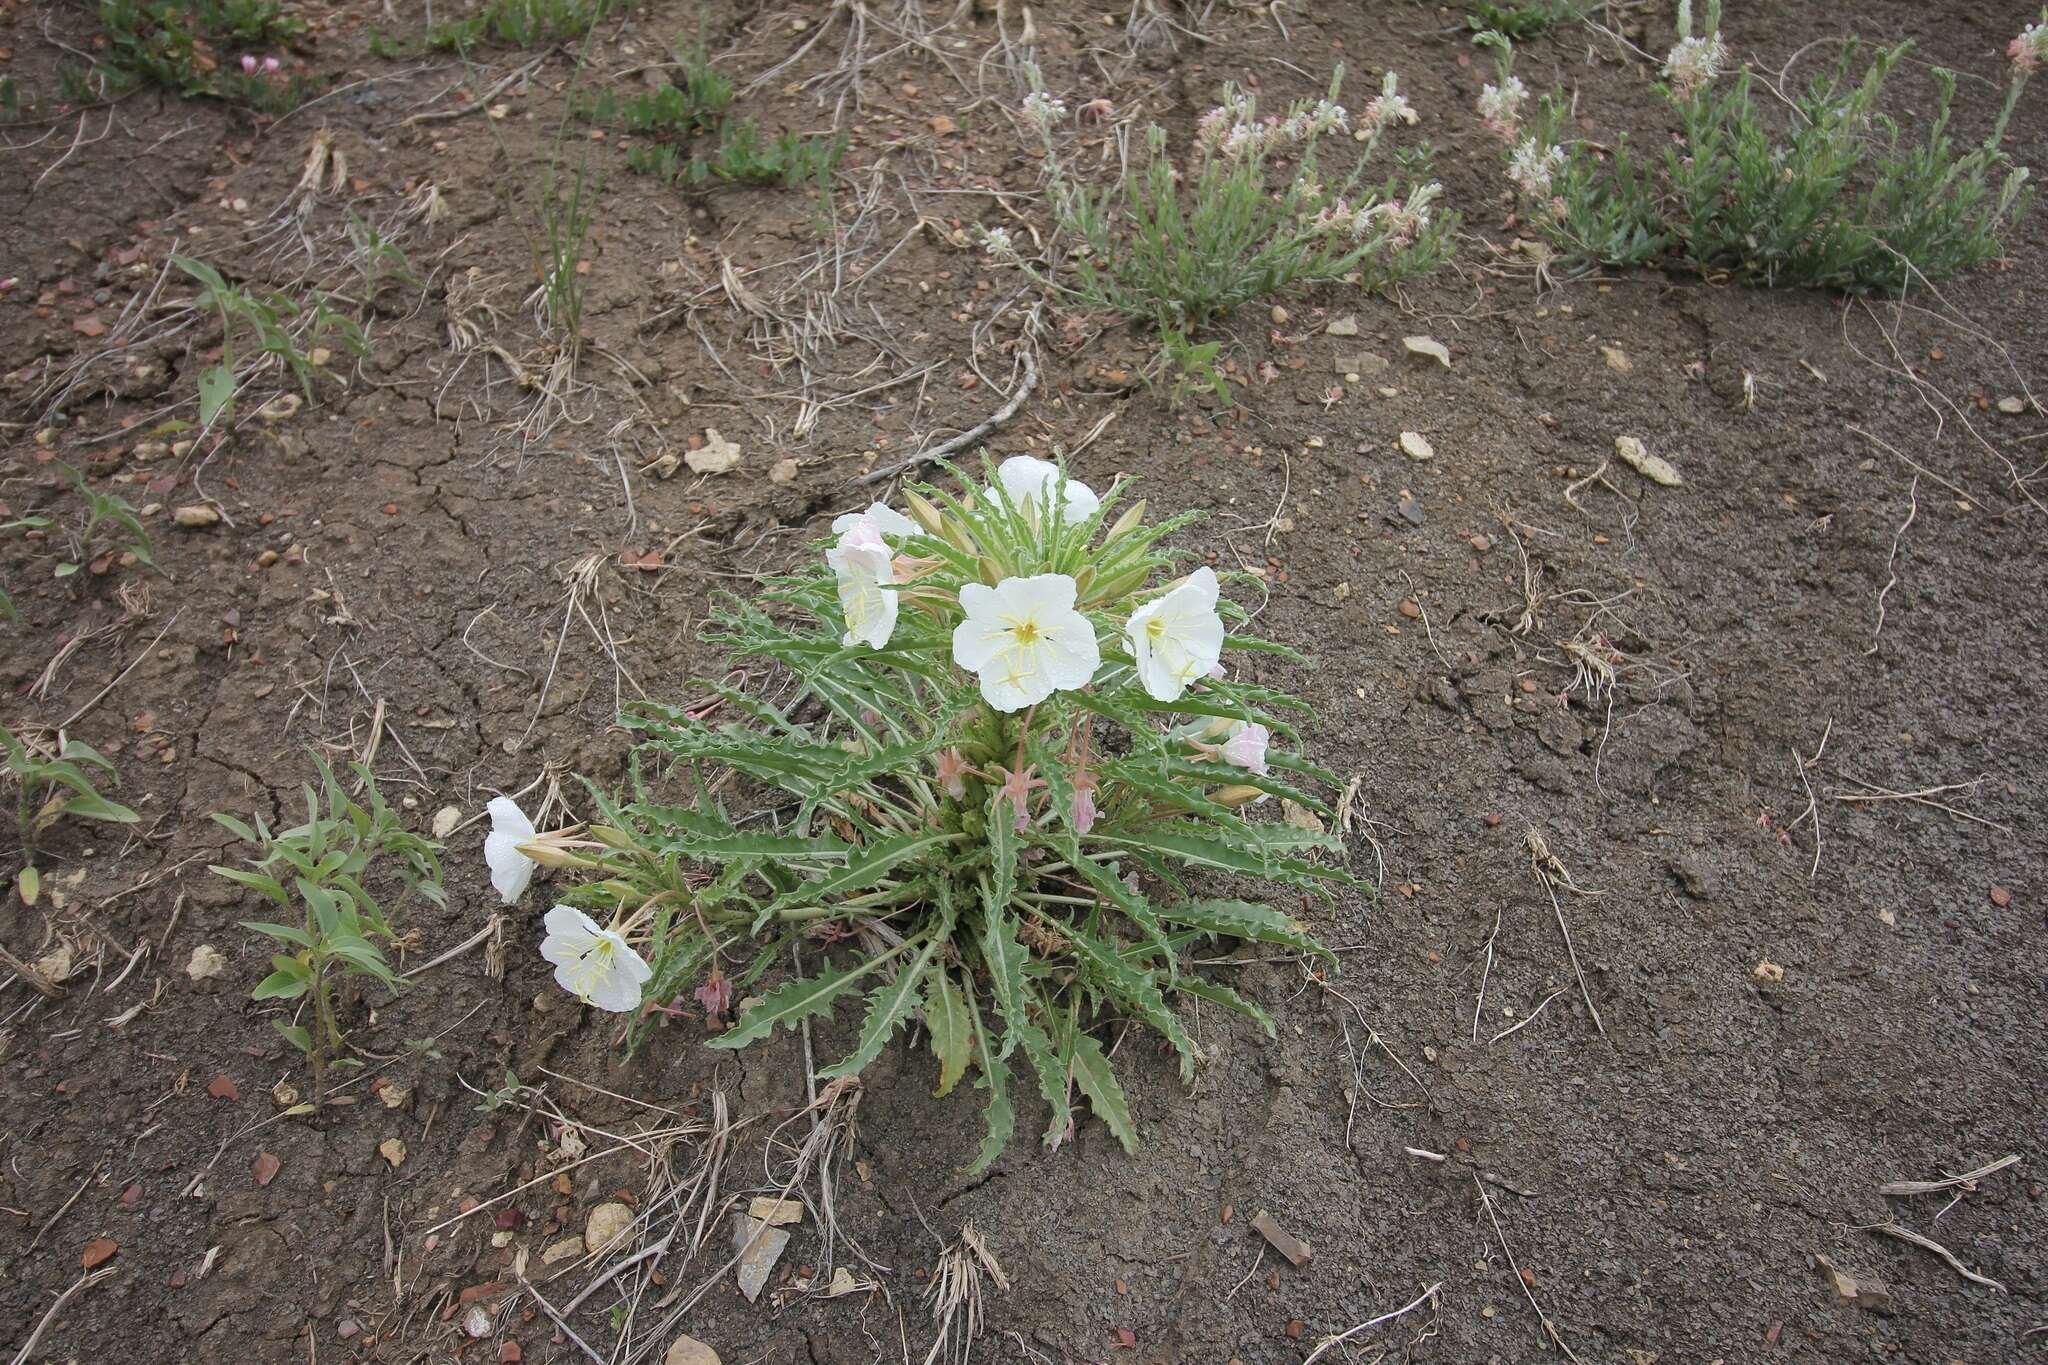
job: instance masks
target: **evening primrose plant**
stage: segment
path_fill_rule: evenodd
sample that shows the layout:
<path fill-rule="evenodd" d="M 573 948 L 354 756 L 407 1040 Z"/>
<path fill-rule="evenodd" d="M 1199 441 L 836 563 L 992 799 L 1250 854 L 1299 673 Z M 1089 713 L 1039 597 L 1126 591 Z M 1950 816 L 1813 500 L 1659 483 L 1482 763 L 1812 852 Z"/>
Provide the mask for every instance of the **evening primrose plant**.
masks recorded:
<path fill-rule="evenodd" d="M 709 636 L 758 677 L 763 663 L 794 681 L 795 698 L 777 706 L 761 691 L 711 683 L 694 706 L 635 703 L 621 721 L 640 736 L 625 798 L 593 793 L 597 817 L 587 828 L 522 839 L 525 817 L 508 810 L 493 869 L 518 881 L 512 858 L 592 874 L 549 913 L 543 951 L 563 986 L 595 1006 L 626 1015 L 625 1042 L 635 1048 L 693 1001 L 715 1020 L 737 1018 L 710 1046 L 738 1049 L 864 996 L 854 1048 L 819 1077 L 851 1076 L 873 1063 L 895 1034 L 921 1021 L 942 1096 L 974 1074 L 989 1128 L 973 1168 L 987 1168 L 1016 1130 L 1012 1073 L 1027 1073 L 1048 1110 L 1047 1145 L 1066 1140 L 1084 1103 L 1128 1150 L 1138 1133 L 1109 1055 L 1124 1023 L 1156 1032 L 1190 1081 L 1201 1056 L 1179 1012 L 1188 999 L 1216 1003 L 1273 1031 L 1266 1011 L 1189 962 L 1205 940 L 1252 940 L 1335 961 L 1293 914 L 1245 894 L 1253 882 L 1282 887 L 1297 909 L 1360 883 L 1341 866 L 1342 844 L 1300 813 L 1284 821 L 1269 796 L 1324 816 L 1332 777 L 1296 753 L 1302 701 L 1237 675 L 1231 663 L 1252 652 L 1298 657 L 1253 635 L 1211 568 L 1180 569 L 1162 543 L 1193 517 L 1147 522 L 1143 502 L 1122 508 L 1123 484 L 1099 494 L 1051 462 L 1020 455 L 951 490 L 921 484 L 904 495 L 907 513 L 879 504 L 841 517 L 814 560 L 749 601 L 726 601 Z"/>

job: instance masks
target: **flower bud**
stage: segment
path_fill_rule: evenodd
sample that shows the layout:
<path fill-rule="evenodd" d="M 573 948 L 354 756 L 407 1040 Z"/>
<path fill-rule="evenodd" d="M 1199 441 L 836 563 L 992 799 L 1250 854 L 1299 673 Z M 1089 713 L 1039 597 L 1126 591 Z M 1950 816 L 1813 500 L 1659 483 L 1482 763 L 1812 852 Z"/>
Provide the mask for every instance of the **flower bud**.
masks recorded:
<path fill-rule="evenodd" d="M 1246 785 L 1231 785 L 1214 789 L 1210 794 L 1210 799 L 1218 804 L 1233 808 L 1241 807 L 1255 800 L 1265 794 L 1259 788 Z"/>
<path fill-rule="evenodd" d="M 1106 538 L 1105 543 L 1113 541 L 1140 525 L 1146 506 L 1145 500 L 1141 499 L 1123 513 L 1113 525 Z"/>
<path fill-rule="evenodd" d="M 935 537 L 944 537 L 946 520 L 941 511 L 928 500 L 913 491 L 905 490 L 903 496 L 912 518 L 929 534 Z"/>

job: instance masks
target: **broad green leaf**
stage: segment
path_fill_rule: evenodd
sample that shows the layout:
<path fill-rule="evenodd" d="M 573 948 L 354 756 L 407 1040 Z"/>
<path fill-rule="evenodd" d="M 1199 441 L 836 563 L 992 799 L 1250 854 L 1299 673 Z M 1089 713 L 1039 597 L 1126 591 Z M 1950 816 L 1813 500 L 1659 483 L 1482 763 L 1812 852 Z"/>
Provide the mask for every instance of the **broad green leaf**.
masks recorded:
<path fill-rule="evenodd" d="M 281 905 L 289 905 L 289 896 L 282 884 L 266 874 L 218 865 L 210 865 L 209 870 L 219 876 L 254 890 Z"/>
<path fill-rule="evenodd" d="M 1092 1036 L 1081 1034 L 1074 1041 L 1073 1076 L 1075 1083 L 1088 1099 L 1092 1111 L 1102 1120 L 1128 1153 L 1136 1153 L 1138 1140 L 1126 1096 L 1101 1046 Z"/>
<path fill-rule="evenodd" d="M 210 818 L 227 829 L 242 841 L 259 845 L 263 842 L 249 826 L 237 818 L 223 813 L 213 813 Z M 216 873 L 221 869 L 213 868 Z"/>
<path fill-rule="evenodd" d="M 995 1010 L 1004 1023 L 1005 1035 L 1000 1056 L 1007 1059 L 1018 1045 L 1020 1025 L 1027 1021 L 1024 973 L 1030 955 L 1018 940 L 1016 917 L 1006 901 L 997 901 L 989 885 L 984 881 L 983 925 L 979 941 L 980 951 L 989 974 Z"/>
<path fill-rule="evenodd" d="M 777 1023 L 793 1029 L 804 1018 L 827 1012 L 835 999 L 887 959 L 878 958 L 843 970 L 828 970 L 818 976 L 791 981 L 770 992 L 756 1005 L 745 1013 L 735 1028 L 709 1041 L 708 1046 L 720 1049 L 737 1049 L 768 1035 Z"/>
<path fill-rule="evenodd" d="M 310 1055 L 313 1050 L 312 1038 L 306 1029 L 280 1020 L 273 1020 L 273 1025 L 280 1034 L 305 1054 Z"/>
<path fill-rule="evenodd" d="M 200 372 L 198 383 L 199 395 L 199 414 L 203 425 L 210 426 L 220 417 L 231 415 L 235 384 L 234 373 L 224 364 L 217 363 Z"/>
<path fill-rule="evenodd" d="M 1183 975 L 1176 980 L 1173 987 L 1176 991 L 1205 999 L 1248 1017 L 1258 1024 L 1269 1037 L 1277 1036 L 1276 1025 L 1266 1011 L 1231 988 L 1218 983 L 1207 981 L 1191 973 Z"/>
<path fill-rule="evenodd" d="M 967 1015 L 967 1001 L 953 981 L 950 972 L 943 967 L 929 973 L 926 984 L 924 1008 L 931 1049 L 939 1064 L 939 1077 L 934 1097 L 942 1097 L 951 1092 L 963 1076 L 973 1049 L 973 1027 Z"/>
<path fill-rule="evenodd" d="M 239 927 L 306 948 L 310 948 L 315 945 L 313 937 L 303 929 L 270 922 L 250 921 L 241 921 Z"/>
<path fill-rule="evenodd" d="M 17 892 L 23 904 L 31 906 L 35 905 L 39 896 L 40 886 L 40 875 L 33 863 L 23 867 L 17 875 Z"/>

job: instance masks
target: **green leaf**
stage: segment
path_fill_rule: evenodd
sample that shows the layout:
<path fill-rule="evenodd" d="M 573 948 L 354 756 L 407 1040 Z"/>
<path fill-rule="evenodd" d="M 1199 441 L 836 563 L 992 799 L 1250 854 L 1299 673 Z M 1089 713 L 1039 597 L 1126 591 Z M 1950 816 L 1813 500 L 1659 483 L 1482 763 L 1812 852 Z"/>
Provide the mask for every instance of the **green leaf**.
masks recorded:
<path fill-rule="evenodd" d="M 1024 972 L 1030 956 L 1017 937 L 1017 918 L 1006 901 L 997 901 L 989 885 L 984 881 L 983 927 L 978 945 L 989 974 L 994 1005 L 1005 1026 L 1005 1037 L 1000 1056 L 1007 1059 L 1019 1043 L 1019 1025 L 1027 1020 Z"/>
<path fill-rule="evenodd" d="M 198 379 L 199 397 L 199 412 L 202 424 L 210 426 L 220 417 L 231 414 L 235 383 L 234 374 L 226 365 L 217 363 L 202 371 Z"/>
<path fill-rule="evenodd" d="M 274 971 L 260 982 L 251 995 L 253 1000 L 294 999 L 306 994 L 312 983 L 311 970 L 299 959 L 276 954 L 272 959 Z"/>
<path fill-rule="evenodd" d="M 924 1009 L 931 1049 L 939 1064 L 939 1079 L 933 1096 L 943 1097 L 952 1091 L 964 1075 L 973 1047 L 973 1026 L 968 1017 L 967 1002 L 948 971 L 942 967 L 929 975 L 926 983 Z"/>
<path fill-rule="evenodd" d="M 976 1084 L 989 1093 L 984 1110 L 987 1133 L 967 1174 L 978 1175 L 989 1167 L 1007 1146 L 1015 1131 L 1015 1111 L 1008 1094 L 1009 1068 L 997 1051 L 992 1034 L 973 991 L 972 978 L 966 982 L 968 997 L 968 1013 L 973 1032 L 974 1056 L 982 1077 Z"/>
<path fill-rule="evenodd" d="M 827 1012 L 835 999 L 887 959 L 879 957 L 862 964 L 839 971 L 828 970 L 818 976 L 791 981 L 769 993 L 743 1016 L 736 1027 L 708 1042 L 708 1046 L 720 1049 L 737 1049 L 768 1035 L 777 1023 L 793 1029 L 803 1018 Z"/>
<path fill-rule="evenodd" d="M 1188 973 L 1178 978 L 1174 984 L 1174 990 L 1208 1000 L 1250 1018 L 1261 1027 L 1268 1037 L 1277 1036 L 1276 1026 L 1270 1015 L 1254 1002 L 1247 999 L 1228 986 L 1208 981 Z"/>
<path fill-rule="evenodd" d="M 240 926 L 246 929 L 305 948 L 311 948 L 314 944 L 313 936 L 302 929 L 275 923 L 255 921 L 241 921 Z"/>
<path fill-rule="evenodd" d="M 1156 969 L 1133 966 L 1112 948 L 1097 941 L 1077 924 L 1068 926 L 1068 939 L 1081 963 L 1083 974 L 1121 1007 L 1139 1014 L 1173 1044 L 1180 1057 L 1182 1082 L 1192 1082 L 1197 1052 L 1160 990 Z"/>
<path fill-rule="evenodd" d="M 1015 1041 L 1020 1045 L 1036 1076 L 1040 1093 L 1052 1111 L 1043 1139 L 1045 1145 L 1052 1146 L 1062 1139 L 1071 1121 L 1071 1107 L 1067 1096 L 1068 1067 L 1041 1026 L 1021 1012 L 1009 1021 Z"/>
<path fill-rule="evenodd" d="M 1138 1139 L 1125 1094 L 1101 1046 L 1092 1036 L 1081 1034 L 1075 1040 L 1073 1067 L 1074 1082 L 1088 1099 L 1091 1109 L 1106 1125 L 1128 1153 L 1136 1153 L 1138 1146 Z"/>
<path fill-rule="evenodd" d="M 830 898 L 845 892 L 870 888 L 898 865 L 917 858 L 931 849 L 964 839 L 966 835 L 918 831 L 892 837 L 870 846 L 863 855 L 852 859 L 842 868 L 815 879 L 805 881 L 763 907 L 756 917 L 754 927 L 757 933 L 778 914 L 788 910 L 827 904 Z"/>
<path fill-rule="evenodd" d="M 131 824 L 139 821 L 139 815 L 131 809 L 95 794 L 73 795 L 62 803 L 62 814 L 113 823 Z"/>
<path fill-rule="evenodd" d="M 1282 945 L 1319 956 L 1335 967 L 1338 959 L 1316 940 L 1304 924 L 1269 906 L 1240 900 L 1205 899 L 1158 907 L 1159 916 L 1166 922 L 1190 926 L 1218 936 Z"/>
<path fill-rule="evenodd" d="M 935 927 L 914 961 L 899 972 L 895 980 L 881 985 L 870 993 L 869 1006 L 858 1043 L 853 1053 L 838 1063 L 817 1073 L 819 1077 L 828 1079 L 856 1075 L 875 1060 L 898 1028 L 908 1019 L 919 1000 L 924 976 L 934 957 L 950 939 L 953 921 L 950 905 L 945 905 L 939 925 Z"/>
<path fill-rule="evenodd" d="M 302 1052 L 310 1056 L 313 1050 L 312 1040 L 308 1030 L 279 1020 L 273 1020 L 273 1025 L 280 1034 Z"/>

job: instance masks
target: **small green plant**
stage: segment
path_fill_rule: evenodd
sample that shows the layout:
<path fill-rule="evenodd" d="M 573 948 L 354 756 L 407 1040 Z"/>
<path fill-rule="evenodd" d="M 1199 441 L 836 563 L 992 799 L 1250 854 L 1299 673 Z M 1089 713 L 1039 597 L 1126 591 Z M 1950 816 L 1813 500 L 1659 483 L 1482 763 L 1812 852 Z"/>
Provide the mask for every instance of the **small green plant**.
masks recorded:
<path fill-rule="evenodd" d="M 385 289 L 400 285 L 416 289 L 421 287 L 421 283 L 402 247 L 381 229 L 358 215 L 351 208 L 347 214 L 346 232 L 350 247 L 349 262 L 361 279 L 361 294 L 356 302 L 365 309 L 375 308 L 380 295 Z"/>
<path fill-rule="evenodd" d="M 360 327 L 317 295 L 302 303 L 275 291 L 255 291 L 229 283 L 212 265 L 174 252 L 170 262 L 202 287 L 196 306 L 217 311 L 223 328 L 220 360 L 202 370 L 199 377 L 199 415 L 204 428 L 232 417 L 236 393 L 243 383 L 273 363 L 297 380 L 308 403 L 314 399 L 314 381 L 334 377 L 311 355 L 321 342 L 333 342 L 361 355 L 367 349 Z M 254 357 L 245 367 L 237 359 L 236 338 L 244 332 L 253 344 Z"/>
<path fill-rule="evenodd" d="M 1045 1142 L 1065 1141 L 1082 1100 L 1128 1150 L 1138 1133 L 1104 1033 L 1122 1019 L 1159 1033 L 1190 1080 L 1201 1057 L 1174 1002 L 1206 999 L 1273 1031 L 1266 1011 L 1189 962 L 1208 939 L 1266 942 L 1335 962 L 1291 911 L 1243 897 L 1251 883 L 1277 883 L 1299 907 L 1361 883 L 1334 861 L 1342 844 L 1322 831 L 1335 778 L 1289 750 L 1304 703 L 1237 672 L 1248 655 L 1300 657 L 1243 631 L 1249 614 L 1223 596 L 1214 570 L 1177 568 L 1162 543 L 1193 517 L 1145 523 L 1143 503 L 1120 509 L 1122 486 L 1101 496 L 1046 460 L 1016 456 L 955 492 L 923 484 L 907 495 L 910 517 L 880 504 L 841 518 L 820 559 L 749 600 L 724 602 L 708 640 L 788 676 L 776 694 L 705 683 L 709 706 L 633 705 L 621 722 L 641 736 L 624 801 L 591 790 L 598 816 L 585 837 L 529 836 L 518 855 L 595 874 L 548 913 L 542 951 L 563 986 L 598 1007 L 632 1015 L 627 1042 L 637 1048 L 690 999 L 720 1020 L 779 963 L 801 953 L 809 971 L 764 991 L 711 1046 L 738 1049 L 864 993 L 864 1018 L 851 1052 L 819 1077 L 854 1076 L 921 1014 L 943 1096 L 977 1072 L 989 1131 L 973 1166 L 986 1169 L 1013 1136 L 1012 1065 L 1028 1068 L 1049 1114 Z M 1253 805 L 1269 795 L 1288 818 L 1254 818 Z"/>
<path fill-rule="evenodd" d="M 564 179 L 552 154 L 535 185 L 537 235 L 533 238 L 534 268 L 539 283 L 534 294 L 545 329 L 568 351 L 580 348 L 585 284 L 580 265 L 600 187 L 590 176 L 586 158 Z"/>
<path fill-rule="evenodd" d="M 1762 285 L 1897 294 L 1916 280 L 1936 280 L 2002 256 L 2001 236 L 2018 222 L 2032 198 L 2027 175 L 2001 148 L 2026 80 L 2048 56 L 2048 21 L 2028 28 L 2008 49 L 2013 65 L 2003 105 L 1981 143 L 1958 147 L 1950 133 L 1955 76 L 1933 67 L 1934 113 L 1923 137 L 1912 139 L 1879 107 L 1890 76 L 1912 44 L 1876 50 L 1856 73 L 1862 47 L 1851 38 L 1830 68 L 1791 100 L 1790 118 L 1776 116 L 1777 101 L 1757 99 L 1748 67 L 1719 83 L 1727 53 L 1719 33 L 1720 3 L 1711 0 L 1702 34 L 1693 33 L 1689 3 L 1679 5 L 1679 39 L 1664 62 L 1662 90 L 1680 120 L 1680 137 L 1663 157 L 1661 183 L 1621 145 L 1604 157 L 1565 139 L 1561 105 L 1548 99 L 1530 135 L 1510 147 L 1507 172 L 1530 209 L 1530 220 L 1568 265 L 1632 265 L 1668 255 L 1703 273 L 1728 273 Z M 1504 38 L 1482 35 L 1508 53 Z"/>
<path fill-rule="evenodd" d="M 76 530 L 67 534 L 66 552 L 55 569 L 56 578 L 68 578 L 90 563 L 100 573 L 115 556 L 128 552 L 141 562 L 155 568 L 152 543 L 135 508 L 121 496 L 91 489 L 81 472 L 69 464 L 60 465 L 85 504 L 81 521 Z M 110 545 L 101 543 L 106 531 L 125 533 L 122 540 Z"/>
<path fill-rule="evenodd" d="M 286 14 L 277 0 L 97 0 L 96 13 L 104 38 L 97 70 L 115 92 L 141 84 L 153 84 L 189 97 L 222 99 L 279 114 L 304 102 L 317 87 L 300 75 L 286 75 L 277 59 L 250 50 L 285 46 L 306 34 L 305 22 Z M 233 47 L 244 51 L 232 61 L 224 53 Z"/>
<path fill-rule="evenodd" d="M 140 818 L 134 810 L 108 799 L 98 791 L 87 769 L 97 768 L 112 778 L 117 776 L 114 764 L 88 744 L 60 736 L 55 754 L 33 749 L 10 731 L 0 727 L 0 744 L 4 744 L 8 775 L 16 786 L 18 855 L 23 861 L 15 881 L 22 902 L 33 905 L 39 894 L 38 839 L 56 821 L 69 817 L 121 824 L 135 824 Z"/>
<path fill-rule="evenodd" d="M 300 916 L 299 924 L 244 920 L 243 927 L 273 941 L 282 949 L 271 957 L 272 972 L 254 989 L 253 1000 L 304 1001 L 310 1022 L 274 1021 L 279 1033 L 309 1058 L 318 1092 L 330 1065 L 356 1065 L 344 1052 L 347 1038 L 340 1021 L 341 993 L 353 981 L 369 978 L 395 991 L 401 987 L 381 947 L 398 939 L 371 888 L 394 874 L 406 893 L 417 893 L 438 905 L 446 904 L 440 883 L 439 844 L 409 832 L 382 797 L 368 768 L 351 763 L 363 800 L 350 797 L 331 766 L 316 755 L 319 783 L 303 785 L 306 822 L 273 834 L 259 814 L 251 826 L 232 816 L 217 813 L 211 818 L 257 850 L 244 867 L 210 866 L 210 871 Z"/>
<path fill-rule="evenodd" d="M 584 38 L 601 20 L 628 7 L 628 0 L 486 0 L 481 9 L 469 18 L 433 25 L 424 38 L 429 49 L 466 51 L 486 44 L 529 48 Z"/>
<path fill-rule="evenodd" d="M 1213 394 L 1219 403 L 1228 404 L 1231 400 L 1230 390 L 1216 362 L 1221 350 L 1221 341 L 1192 343 L 1178 329 L 1161 332 L 1158 358 L 1153 370 L 1168 378 L 1168 403 L 1177 409 L 1192 393 L 1205 390 Z"/>
<path fill-rule="evenodd" d="M 669 83 L 654 91 L 636 91 L 622 100 L 614 90 L 606 89 L 579 101 L 578 116 L 588 121 L 640 134 L 666 134 L 681 136 L 716 128 L 734 101 L 730 82 L 712 66 L 701 47 L 675 49 L 676 69 Z"/>
<path fill-rule="evenodd" d="M 1534 38 L 1556 26 L 1581 19 L 1589 5 L 1589 0 L 1526 0 L 1520 4 L 1499 5 L 1489 0 L 1479 0 L 1467 9 L 1466 27 L 1474 33 L 1473 43 L 1479 44 L 1486 33 L 1498 33 L 1513 41 L 1519 42 Z"/>
<path fill-rule="evenodd" d="M 1242 305 L 1271 297 L 1295 285 L 1346 281 L 1374 289 L 1428 271 L 1447 258 L 1453 221 L 1433 209 L 1440 187 L 1418 182 L 1422 161 L 1412 157 L 1406 175 L 1377 186 L 1363 184 L 1364 169 L 1386 132 L 1411 116 L 1392 74 L 1359 118 L 1367 137 L 1361 161 L 1333 183 L 1324 183 L 1321 156 L 1323 139 L 1349 126 L 1349 115 L 1336 101 L 1343 76 L 1338 70 L 1325 100 L 1293 108 L 1285 119 L 1260 120 L 1253 96 L 1232 90 L 1199 124 L 1192 163 L 1178 168 L 1168 154 L 1166 134 L 1155 126 L 1146 133 L 1144 156 L 1121 186 L 1097 188 L 1076 181 L 1058 157 L 1051 131 L 1066 113 L 1059 101 L 1039 92 L 1026 98 L 1023 114 L 1043 138 L 1053 206 L 1061 232 L 1073 245 L 1069 270 L 1043 270 L 1024 262 L 1001 229 L 985 234 L 989 250 L 1087 308 L 1109 310 L 1149 324 L 1159 333 L 1190 337 Z"/>

